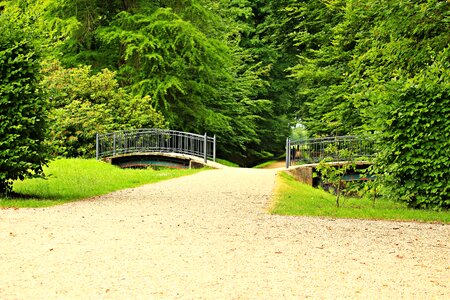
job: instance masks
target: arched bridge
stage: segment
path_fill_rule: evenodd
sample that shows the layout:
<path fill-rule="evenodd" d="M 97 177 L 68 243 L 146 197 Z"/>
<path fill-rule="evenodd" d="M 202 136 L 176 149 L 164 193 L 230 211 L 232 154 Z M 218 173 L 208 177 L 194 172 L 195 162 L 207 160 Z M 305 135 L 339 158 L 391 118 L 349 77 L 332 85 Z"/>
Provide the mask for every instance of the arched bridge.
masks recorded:
<path fill-rule="evenodd" d="M 96 135 L 96 159 L 104 159 L 123 167 L 136 167 L 152 165 L 170 167 L 186 167 L 195 162 L 203 162 L 205 165 L 209 160 L 216 161 L 216 136 L 210 137 L 206 134 L 202 135 L 192 133 L 162 129 L 134 129 Z"/>
<path fill-rule="evenodd" d="M 343 181 L 366 180 L 373 177 L 369 175 L 362 176 L 360 175 L 366 173 L 367 167 L 371 165 L 371 159 L 376 153 L 373 139 L 355 136 L 335 136 L 337 137 L 315 138 L 311 139 L 295 140 L 287 139 L 286 144 L 286 169 L 295 166 L 289 172 L 295 176 L 298 180 L 313 186 L 317 186 L 320 181 L 320 177 L 314 177 L 319 162 L 325 160 L 334 167 L 338 168 L 343 166 L 348 162 L 353 162 L 357 167 L 349 173 L 342 176 Z"/>
<path fill-rule="evenodd" d="M 360 159 L 367 159 L 375 155 L 374 141 L 370 138 L 354 136 L 338 136 L 334 137 L 316 138 L 297 140 L 292 140 L 288 137 L 286 144 L 286 167 L 301 163 L 306 164 L 317 163 L 327 158 L 334 162 L 348 161 L 352 161 Z"/>

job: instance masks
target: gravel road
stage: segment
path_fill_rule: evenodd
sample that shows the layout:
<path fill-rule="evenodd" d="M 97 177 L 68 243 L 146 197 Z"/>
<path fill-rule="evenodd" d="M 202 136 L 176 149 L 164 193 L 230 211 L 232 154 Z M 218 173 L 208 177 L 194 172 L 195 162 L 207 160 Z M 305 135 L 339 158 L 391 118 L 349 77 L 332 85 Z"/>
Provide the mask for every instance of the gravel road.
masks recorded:
<path fill-rule="evenodd" d="M 45 209 L 0 210 L 0 299 L 301 299 L 306 298 L 321 299 L 366 298 L 377 299 L 450 299 L 450 227 L 446 225 L 402 222 L 367 221 L 275 216 L 267 213 L 276 176 L 276 170 L 226 169 L 206 171 L 194 175 L 118 192 L 93 199 Z"/>

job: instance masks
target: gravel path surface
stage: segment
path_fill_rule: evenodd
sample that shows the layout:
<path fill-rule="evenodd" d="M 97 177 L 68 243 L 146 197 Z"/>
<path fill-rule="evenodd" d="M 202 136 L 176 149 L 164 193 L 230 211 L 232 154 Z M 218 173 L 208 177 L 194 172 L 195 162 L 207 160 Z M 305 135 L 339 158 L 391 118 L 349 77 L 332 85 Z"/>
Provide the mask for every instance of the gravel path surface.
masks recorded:
<path fill-rule="evenodd" d="M 273 216 L 266 213 L 276 176 L 276 170 L 227 169 L 206 171 L 194 175 L 118 192 L 94 199 L 45 209 L 0 210 L 0 299 L 244 299 L 363 298 L 450 299 L 450 227 L 446 225 Z"/>

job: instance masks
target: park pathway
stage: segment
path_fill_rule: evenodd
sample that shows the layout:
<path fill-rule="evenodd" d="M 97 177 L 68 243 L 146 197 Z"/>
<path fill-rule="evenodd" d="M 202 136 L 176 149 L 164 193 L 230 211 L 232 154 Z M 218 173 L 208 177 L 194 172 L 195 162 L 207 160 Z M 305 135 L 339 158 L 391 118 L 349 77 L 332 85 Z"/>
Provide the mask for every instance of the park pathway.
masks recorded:
<path fill-rule="evenodd" d="M 0 299 L 275 299 L 332 298 L 448 299 L 450 293 L 449 226 L 430 224 L 290 217 L 275 216 L 267 213 L 276 176 L 276 170 L 227 169 L 206 171 L 194 175 L 118 192 L 94 199 L 43 209 L 0 210 Z"/>

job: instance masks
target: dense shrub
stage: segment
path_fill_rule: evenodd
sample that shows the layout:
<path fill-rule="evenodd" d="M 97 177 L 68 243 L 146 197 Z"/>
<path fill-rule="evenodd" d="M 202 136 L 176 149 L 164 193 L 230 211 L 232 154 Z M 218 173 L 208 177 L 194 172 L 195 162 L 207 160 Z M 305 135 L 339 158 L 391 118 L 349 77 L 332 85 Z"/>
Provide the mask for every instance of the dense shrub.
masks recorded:
<path fill-rule="evenodd" d="M 38 176 L 42 174 L 42 165 L 47 162 L 45 150 L 43 146 L 45 131 L 45 102 L 37 90 L 39 79 L 39 60 L 34 48 L 24 29 L 18 27 L 8 20 L 6 16 L 0 14 L 0 139 L 0 195 L 10 191 L 12 180 L 21 179 L 32 176 Z"/>
<path fill-rule="evenodd" d="M 448 209 L 450 205 L 450 82 L 450 73 L 440 66 L 436 67 L 432 71 L 422 74 L 400 86 L 391 87 L 391 105 L 386 106 L 386 117 L 382 141 L 384 150 L 379 158 L 385 172 L 390 196 L 405 201 L 410 207 L 419 208 Z"/>
<path fill-rule="evenodd" d="M 48 65 L 45 69 L 46 76 L 41 85 L 46 89 L 51 107 L 49 115 L 49 136 L 48 140 L 54 155 L 70 157 L 94 156 L 95 146 L 95 134 L 122 129 L 155 127 L 164 129 L 167 125 L 162 115 L 157 112 L 152 106 L 150 97 L 132 96 L 119 86 L 115 78 L 115 73 L 105 69 L 94 75 L 89 66 L 65 69 L 55 62 Z"/>

